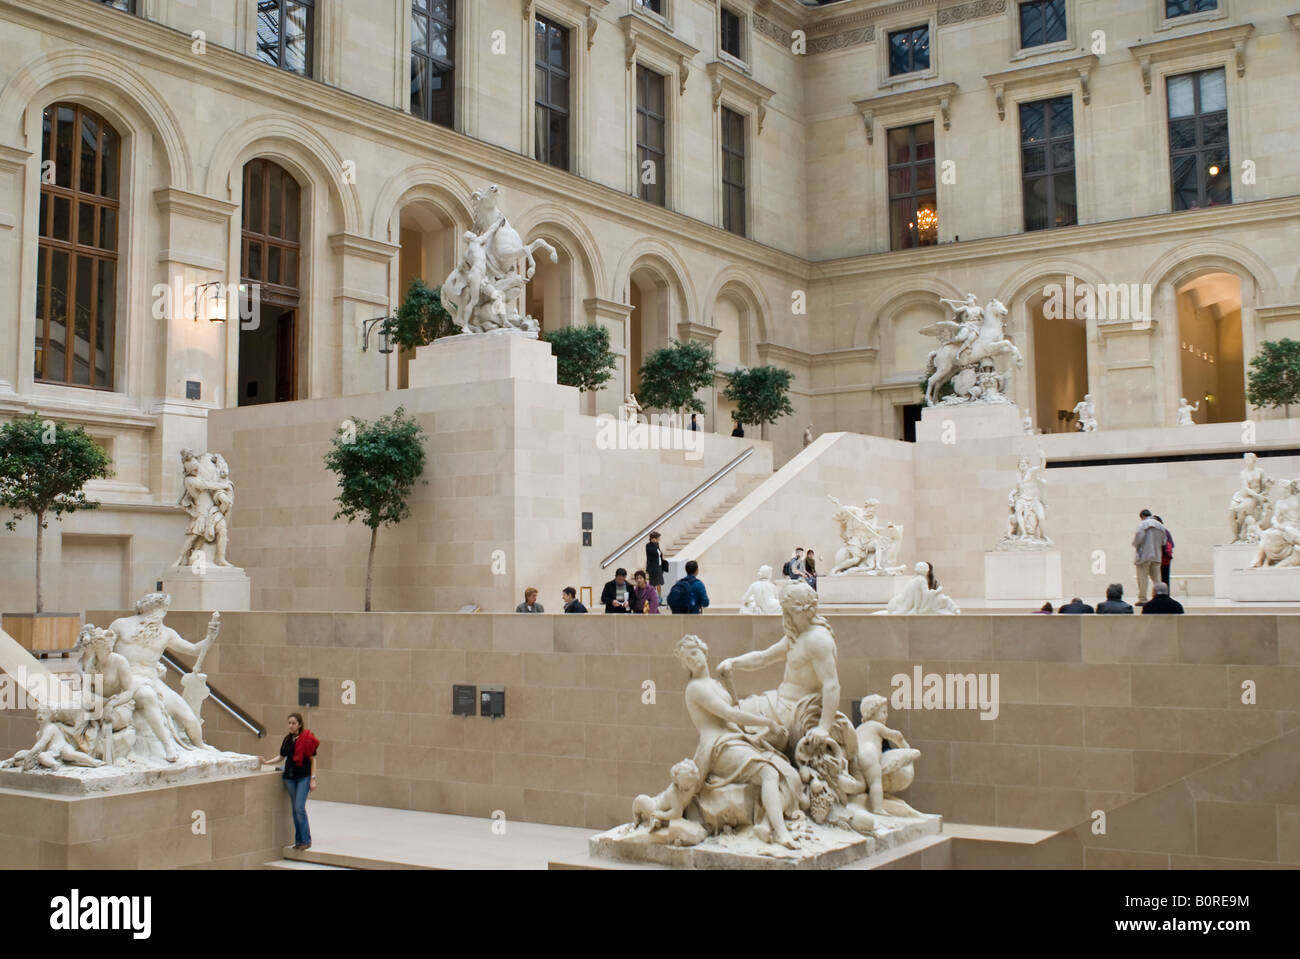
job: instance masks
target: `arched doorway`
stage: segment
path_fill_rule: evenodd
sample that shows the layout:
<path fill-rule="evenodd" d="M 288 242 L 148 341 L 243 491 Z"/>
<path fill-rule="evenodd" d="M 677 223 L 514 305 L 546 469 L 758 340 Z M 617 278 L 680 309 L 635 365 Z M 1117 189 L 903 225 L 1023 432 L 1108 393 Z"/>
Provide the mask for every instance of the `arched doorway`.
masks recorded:
<path fill-rule="evenodd" d="M 540 236 L 556 248 L 557 262 L 552 264 L 548 253 L 539 249 L 535 255 L 536 270 L 526 289 L 526 312 L 539 322 L 543 332 L 550 332 L 573 324 L 574 316 L 573 290 L 574 286 L 574 261 L 565 245 L 552 236 L 544 234 Z"/>
<path fill-rule="evenodd" d="M 629 388 L 633 393 L 640 390 L 640 369 L 647 356 L 655 350 L 667 345 L 671 328 L 671 296 L 668 282 L 656 271 L 646 267 L 632 272 L 629 287 L 629 300 L 632 310 L 629 321 L 628 364 Z"/>
<path fill-rule="evenodd" d="M 455 221 L 446 211 L 428 201 L 415 201 L 403 207 L 398 216 L 400 243 L 398 295 L 398 306 L 405 300 L 414 281 L 419 279 L 431 288 L 439 286 L 455 267 L 459 232 Z M 403 389 L 409 386 L 409 364 L 415 352 L 403 349 L 398 351 L 397 364 L 398 389 Z"/>
<path fill-rule="evenodd" d="M 1044 433 L 1073 432 L 1076 426 L 1072 411 L 1090 390 L 1088 371 L 1087 318 L 1069 304 L 1060 309 L 1062 301 L 1059 295 L 1053 298 L 1048 293 L 1040 292 L 1030 297 L 1024 306 L 1031 334 L 1034 389 L 1032 414 L 1034 426 Z"/>
<path fill-rule="evenodd" d="M 1242 340 L 1242 295 L 1240 278 L 1234 274 L 1210 271 L 1176 286 L 1180 381 L 1180 395 L 1199 408 L 1192 418 L 1198 423 L 1240 422 L 1246 418 L 1245 375 Z"/>
<path fill-rule="evenodd" d="M 239 346 L 238 405 L 244 406 L 295 400 L 298 395 L 298 355 L 300 288 L 303 267 L 301 189 L 290 172 L 265 158 L 255 158 L 244 166 L 241 244 L 241 282 L 248 291 L 247 310 L 253 315 L 240 323 Z"/>

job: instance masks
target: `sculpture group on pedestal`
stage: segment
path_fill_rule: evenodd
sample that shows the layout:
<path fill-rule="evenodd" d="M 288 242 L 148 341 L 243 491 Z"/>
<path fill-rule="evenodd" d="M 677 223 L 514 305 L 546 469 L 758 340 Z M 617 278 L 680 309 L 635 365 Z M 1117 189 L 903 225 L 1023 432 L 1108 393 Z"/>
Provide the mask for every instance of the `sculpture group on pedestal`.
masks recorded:
<path fill-rule="evenodd" d="M 772 578 L 773 573 L 771 565 L 762 565 L 757 572 L 757 579 L 751 584 L 742 598 L 739 613 L 753 615 L 776 614 L 781 612 L 778 589 Z"/>
<path fill-rule="evenodd" d="M 888 795 L 909 786 L 919 752 L 910 748 L 901 734 L 884 725 L 883 696 L 864 699 L 863 722 L 857 729 L 840 709 L 842 694 L 838 678 L 836 641 L 827 621 L 818 614 L 817 595 L 806 583 L 792 582 L 780 590 L 783 636 L 769 648 L 723 660 L 716 679 L 710 674 L 707 645 L 697 636 L 684 636 L 675 647 L 675 656 L 689 675 L 685 693 L 686 710 L 698 734 L 696 753 L 672 766 L 670 785 L 658 796 L 640 795 L 633 802 L 633 822 L 610 832 L 619 843 L 694 846 L 721 835 L 737 836 L 757 854 L 772 855 L 776 847 L 797 850 L 814 836 L 814 825 L 838 827 L 868 836 L 877 830 L 877 816 L 919 816 L 909 805 Z M 734 692 L 733 675 L 783 663 L 784 677 L 776 689 L 741 697 Z"/>
<path fill-rule="evenodd" d="M 1257 463 L 1257 455 L 1248 451 L 1244 456 L 1244 466 L 1240 473 L 1241 486 L 1232 495 L 1229 508 L 1229 517 L 1233 544 L 1259 543 L 1261 531 L 1271 526 L 1271 492 L 1274 481 Z"/>
<path fill-rule="evenodd" d="M 931 568 L 927 562 L 918 562 L 914 568 L 915 575 L 902 590 L 892 598 L 885 609 L 877 611 L 872 615 L 906 615 L 929 614 L 956 615 L 961 612 L 953 600 L 945 594 L 933 576 Z"/>
<path fill-rule="evenodd" d="M 878 500 L 870 497 L 861 507 L 844 504 L 833 496 L 829 496 L 837 508 L 833 518 L 840 525 L 840 535 L 844 544 L 837 552 L 830 576 L 843 574 L 894 575 L 904 568 L 898 558 L 903 530 L 901 525 L 890 522 L 882 524 L 877 518 Z"/>
<path fill-rule="evenodd" d="M 36 712 L 40 728 L 34 747 L 19 751 L 0 766 L 25 770 L 57 770 L 66 765 L 79 767 L 118 766 L 154 766 L 180 763 L 187 752 L 216 751 L 203 740 L 201 708 L 209 693 L 201 663 L 220 632 L 220 613 L 213 613 L 204 640 L 191 644 L 164 623 L 171 597 L 163 593 L 150 593 L 137 602 L 135 615 L 119 618 L 104 630 L 89 624 L 83 627 L 76 646 L 80 652 L 78 693 L 57 704 L 45 704 Z M 167 652 L 196 655 L 195 669 L 182 677 L 183 694 L 165 684 L 162 656 Z"/>
<path fill-rule="evenodd" d="M 552 263 L 558 262 L 557 250 L 541 238 L 526 245 L 498 207 L 499 187 L 492 185 L 473 193 L 473 229 L 463 235 L 466 246 L 460 262 L 443 283 L 441 289 L 441 302 L 458 327 L 466 333 L 515 332 L 536 334 L 541 327 L 531 316 L 521 315 L 518 308 L 527 282 L 533 277 L 536 267 L 533 254 L 538 248 L 547 251 Z M 519 272 L 520 261 L 525 262 L 524 273 Z"/>
<path fill-rule="evenodd" d="M 1259 550 L 1251 564 L 1252 568 L 1269 567 L 1300 567 L 1300 480 L 1275 480 L 1273 485 L 1278 497 L 1272 507 L 1272 514 L 1269 526 L 1259 532 Z"/>
<path fill-rule="evenodd" d="M 1039 452 L 1040 462 L 1034 466 L 1027 455 L 1022 455 L 1019 461 L 1017 483 L 1008 496 L 1009 517 L 1007 530 L 996 547 L 1001 550 L 1045 547 L 1053 545 L 1044 530 L 1045 500 L 1044 496 L 1046 456 L 1040 448 Z"/>
<path fill-rule="evenodd" d="M 1008 403 L 1009 373 L 997 372 L 994 361 L 998 355 L 1010 354 L 1018 367 L 1023 367 L 1023 359 L 1017 347 L 1005 336 L 1006 307 L 996 299 L 981 308 L 974 294 L 967 294 L 964 302 L 940 298 L 940 302 L 953 307 L 954 319 L 940 321 L 924 328 L 919 332 L 940 338 L 941 346 L 930 353 L 927 362 L 927 382 L 925 394 L 927 405 L 960 405 L 978 403 Z M 953 395 L 939 400 L 940 391 L 951 381 Z"/>
<path fill-rule="evenodd" d="M 188 449 L 181 449 L 180 454 L 183 471 L 183 489 L 179 504 L 190 516 L 185 543 L 175 566 L 188 566 L 202 569 L 207 566 L 232 567 L 227 558 L 229 519 L 234 500 L 234 492 L 228 465 L 222 455 L 209 452 L 199 455 Z"/>

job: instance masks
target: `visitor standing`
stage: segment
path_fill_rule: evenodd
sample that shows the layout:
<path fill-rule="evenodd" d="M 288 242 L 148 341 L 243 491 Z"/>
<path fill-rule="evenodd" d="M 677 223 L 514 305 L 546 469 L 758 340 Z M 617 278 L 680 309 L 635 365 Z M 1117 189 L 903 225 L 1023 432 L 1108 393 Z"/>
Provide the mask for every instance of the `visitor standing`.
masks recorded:
<path fill-rule="evenodd" d="M 669 592 L 667 602 L 673 614 L 700 614 L 709 604 L 709 598 L 703 582 L 698 578 L 698 563 L 691 559 L 685 566 L 685 576 L 677 581 Z"/>
<path fill-rule="evenodd" d="M 1096 614 L 1133 614 L 1133 607 L 1122 599 L 1122 584 L 1112 584 L 1107 587 L 1106 600 L 1097 605 Z"/>
<path fill-rule="evenodd" d="M 645 548 L 646 558 L 646 570 L 650 585 L 654 587 L 662 599 L 664 580 L 664 574 L 669 570 L 669 563 L 663 555 L 660 545 L 661 535 L 660 531 L 654 531 L 649 534 L 649 538 Z"/>
<path fill-rule="evenodd" d="M 537 600 L 539 592 L 537 588 L 530 587 L 526 589 L 524 601 L 516 607 L 515 613 L 544 613 L 544 608 Z"/>
<path fill-rule="evenodd" d="M 1140 513 L 1140 522 L 1136 530 L 1132 544 L 1135 549 L 1135 562 L 1138 584 L 1138 605 L 1143 605 L 1151 596 L 1150 587 L 1160 581 L 1160 567 L 1165 537 L 1164 527 L 1154 517 L 1150 509 L 1143 509 Z"/>
<path fill-rule="evenodd" d="M 1160 573 L 1162 582 L 1168 587 L 1171 583 L 1170 574 L 1174 548 L 1174 541 L 1171 533 L 1161 517 L 1157 515 L 1153 517 L 1164 527 L 1165 539 L 1162 551 Z"/>
<path fill-rule="evenodd" d="M 290 797 L 295 834 L 294 849 L 307 849 L 311 847 L 311 838 L 306 808 L 307 794 L 317 786 L 316 763 L 320 741 L 305 725 L 300 712 L 289 713 L 287 721 L 287 733 L 282 742 L 278 756 L 260 757 L 262 764 L 272 764 L 284 758 L 283 784 Z"/>
<path fill-rule="evenodd" d="M 802 568 L 802 562 L 803 552 L 802 548 L 795 548 L 791 556 L 785 563 L 782 568 L 783 575 L 793 580 L 803 578 L 798 570 Z"/>
<path fill-rule="evenodd" d="M 632 612 L 640 614 L 659 614 L 660 600 L 657 590 L 649 585 L 646 572 L 638 569 L 633 576 L 634 582 Z"/>
<path fill-rule="evenodd" d="M 584 614 L 589 612 L 585 605 L 578 600 L 576 589 L 572 587 L 567 587 L 562 591 L 563 599 L 563 613 L 568 614 Z"/>
<path fill-rule="evenodd" d="M 738 420 L 734 420 L 734 426 L 731 435 L 737 438 L 743 438 L 744 436 L 743 424 Z"/>
<path fill-rule="evenodd" d="M 1156 583 L 1155 588 L 1155 596 L 1143 607 L 1142 614 L 1184 614 L 1184 609 L 1183 605 L 1169 596 L 1169 586 L 1164 583 Z"/>
<path fill-rule="evenodd" d="M 699 431 L 700 427 L 696 414 L 692 412 L 689 427 L 690 431 Z"/>
<path fill-rule="evenodd" d="M 808 584 L 816 591 L 817 586 L 817 575 L 814 551 L 812 549 L 808 549 L 805 555 L 804 562 L 804 577 Z"/>
<path fill-rule="evenodd" d="M 605 608 L 605 613 L 615 613 L 622 614 L 631 612 L 632 594 L 632 587 L 627 581 L 627 570 L 621 567 L 616 570 L 614 579 L 606 583 L 602 592 L 601 601 Z"/>

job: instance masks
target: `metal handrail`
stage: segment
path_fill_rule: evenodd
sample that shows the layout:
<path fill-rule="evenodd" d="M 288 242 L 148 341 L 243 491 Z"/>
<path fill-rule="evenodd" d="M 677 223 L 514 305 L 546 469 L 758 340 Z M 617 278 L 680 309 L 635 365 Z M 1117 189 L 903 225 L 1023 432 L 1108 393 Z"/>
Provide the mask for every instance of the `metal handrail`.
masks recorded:
<path fill-rule="evenodd" d="M 644 538 L 650 532 L 674 516 L 748 458 L 755 452 L 755 447 L 751 446 L 741 453 L 658 517 L 626 541 L 601 561 L 600 568 L 605 569 Z"/>
<path fill-rule="evenodd" d="M 229 700 L 214 687 L 209 686 L 209 696 L 216 704 L 260 739 L 266 735 L 266 728 L 235 704 Z M 161 658 L 164 664 L 183 676 L 192 672 L 165 652 Z"/>

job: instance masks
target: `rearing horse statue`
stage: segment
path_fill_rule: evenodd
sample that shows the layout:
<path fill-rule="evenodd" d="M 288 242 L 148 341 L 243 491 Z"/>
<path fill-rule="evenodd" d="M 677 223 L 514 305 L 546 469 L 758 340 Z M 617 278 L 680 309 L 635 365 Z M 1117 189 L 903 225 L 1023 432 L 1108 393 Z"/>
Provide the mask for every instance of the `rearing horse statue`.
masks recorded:
<path fill-rule="evenodd" d="M 1017 347 L 1005 338 L 1005 319 L 1009 311 L 1000 301 L 993 299 L 981 311 L 978 307 L 966 306 L 958 313 L 970 316 L 978 312 L 981 317 L 978 325 L 972 321 L 943 320 L 924 328 L 919 332 L 940 338 L 943 345 L 929 354 L 927 365 L 928 378 L 926 392 L 927 405 L 936 405 L 938 395 L 943 386 L 961 370 L 977 368 L 985 361 L 1004 353 L 1012 354 L 1017 367 L 1023 367 L 1023 359 Z M 968 302 L 973 302 L 973 297 L 968 297 Z"/>

